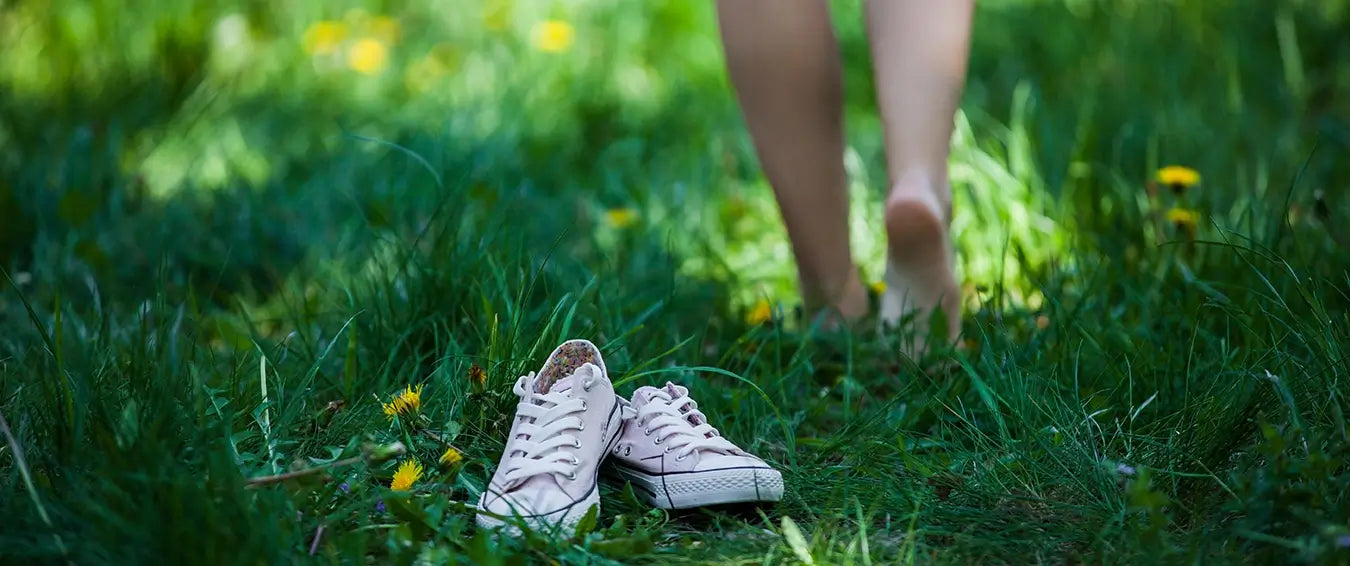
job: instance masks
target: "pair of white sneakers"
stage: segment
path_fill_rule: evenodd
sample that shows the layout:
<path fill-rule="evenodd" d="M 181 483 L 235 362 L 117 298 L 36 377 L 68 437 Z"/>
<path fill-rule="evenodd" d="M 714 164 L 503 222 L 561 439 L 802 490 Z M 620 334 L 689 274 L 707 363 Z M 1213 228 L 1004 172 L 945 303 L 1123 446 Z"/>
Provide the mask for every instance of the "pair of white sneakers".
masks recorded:
<path fill-rule="evenodd" d="M 482 527 L 513 526 L 522 522 L 534 529 L 567 528 L 576 525 L 599 500 L 598 481 L 602 463 L 610 456 L 609 472 L 633 485 L 636 496 L 657 507 L 671 509 L 730 503 L 779 501 L 784 489 L 780 473 L 720 435 L 690 397 L 686 388 L 670 383 L 661 388 L 646 386 L 638 389 L 630 402 L 616 395 L 599 351 L 589 340 L 569 340 L 555 349 L 539 372 L 520 377 L 513 388 L 520 401 L 499 466 L 479 500 L 477 522 Z"/>

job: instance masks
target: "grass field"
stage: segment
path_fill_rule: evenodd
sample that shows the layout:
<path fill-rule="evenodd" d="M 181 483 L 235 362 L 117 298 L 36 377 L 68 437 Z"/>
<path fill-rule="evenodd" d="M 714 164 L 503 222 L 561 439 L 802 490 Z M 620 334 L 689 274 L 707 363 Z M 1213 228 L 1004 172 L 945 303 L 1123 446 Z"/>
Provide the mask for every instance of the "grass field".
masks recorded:
<path fill-rule="evenodd" d="M 794 265 L 724 75 L 711 2 L 486 0 L 389 2 L 54 1 L 0 4 L 0 267 L 0 414 L 0 562 L 20 564 L 530 563 L 815 564 L 1350 563 L 1350 193 L 1350 1 L 981 1 L 968 86 L 954 142 L 955 226 L 967 296 L 962 349 L 913 361 L 898 354 L 899 337 L 871 332 L 814 336 L 797 325 Z M 673 380 L 686 385 L 727 436 L 783 469 L 788 491 L 778 506 L 664 512 L 639 505 L 622 485 L 606 484 L 599 519 L 571 537 L 503 537 L 473 527 L 472 503 L 496 465 L 516 399 L 510 386 L 564 338 L 596 341 L 621 392 Z M 846 61 L 855 242 L 868 280 L 881 278 L 879 201 L 885 178 L 859 0 L 833 3 Z M 390 422 L 381 407 L 406 386 L 421 387 L 420 419 Z M 1154 179 L 1169 164 L 1198 170 L 1200 184 L 1177 192 Z M 409 491 L 389 489 L 396 468 L 413 459 L 426 469 Z M 437 462 L 449 446 L 463 456 L 454 466 Z"/>

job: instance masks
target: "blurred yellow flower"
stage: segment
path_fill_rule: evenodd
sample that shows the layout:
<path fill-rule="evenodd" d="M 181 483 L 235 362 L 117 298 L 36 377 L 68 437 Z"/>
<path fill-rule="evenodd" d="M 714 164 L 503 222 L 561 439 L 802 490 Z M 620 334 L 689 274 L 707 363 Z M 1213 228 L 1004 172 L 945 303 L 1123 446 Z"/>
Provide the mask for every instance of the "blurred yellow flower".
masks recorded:
<path fill-rule="evenodd" d="M 879 295 L 884 294 L 887 288 L 885 281 L 875 281 L 868 286 L 874 294 Z"/>
<path fill-rule="evenodd" d="M 1179 208 L 1173 208 L 1167 211 L 1166 216 L 1167 221 L 1177 227 L 1190 233 L 1194 233 L 1198 220 L 1198 214 L 1196 211 Z"/>
<path fill-rule="evenodd" d="M 311 55 L 325 55 L 335 53 L 348 34 L 347 26 L 343 23 L 338 21 L 325 20 L 313 24 L 303 33 L 302 42 L 304 50 Z"/>
<path fill-rule="evenodd" d="M 572 24 L 559 20 L 547 20 L 534 25 L 532 32 L 532 42 L 536 49 L 550 53 L 561 53 L 566 51 L 573 45 L 575 32 Z"/>
<path fill-rule="evenodd" d="M 388 49 L 384 43 L 376 39 L 370 38 L 363 38 L 352 45 L 348 53 L 347 62 L 350 68 L 364 74 L 375 74 L 384 69 L 388 60 Z"/>
<path fill-rule="evenodd" d="M 1200 183 L 1201 178 L 1198 172 L 1193 169 L 1182 166 L 1172 165 L 1159 169 L 1156 174 L 1157 181 L 1161 184 L 1170 188 L 1176 193 L 1180 193 Z"/>
<path fill-rule="evenodd" d="M 463 454 L 453 447 L 448 447 L 438 460 L 440 464 L 447 467 L 452 467 L 463 461 Z"/>
<path fill-rule="evenodd" d="M 760 325 L 773 319 L 773 310 L 767 299 L 760 299 L 750 310 L 746 315 L 746 323 L 752 325 Z"/>
<path fill-rule="evenodd" d="M 483 19 L 483 24 L 485 28 L 491 31 L 499 32 L 507 29 L 510 25 L 512 17 L 512 7 L 509 1 L 505 0 L 496 0 L 487 2 L 484 8 Z"/>
<path fill-rule="evenodd" d="M 389 403 L 382 403 L 382 408 L 385 415 L 391 420 L 399 416 L 411 415 L 420 412 L 421 398 L 421 394 L 424 386 L 420 385 L 414 390 L 410 385 L 393 396 Z"/>
<path fill-rule="evenodd" d="M 400 35 L 400 24 L 394 18 L 387 16 L 375 16 L 367 26 L 371 35 L 386 44 L 394 44 L 398 42 Z"/>
<path fill-rule="evenodd" d="M 626 228 L 636 224 L 639 218 L 639 214 L 635 209 L 629 208 L 616 208 L 605 211 L 605 222 L 612 227 L 620 229 Z"/>
<path fill-rule="evenodd" d="M 397 470 L 392 479 L 390 485 L 390 489 L 397 491 L 407 491 L 419 480 L 423 472 L 423 467 L 413 458 L 402 463 Z"/>

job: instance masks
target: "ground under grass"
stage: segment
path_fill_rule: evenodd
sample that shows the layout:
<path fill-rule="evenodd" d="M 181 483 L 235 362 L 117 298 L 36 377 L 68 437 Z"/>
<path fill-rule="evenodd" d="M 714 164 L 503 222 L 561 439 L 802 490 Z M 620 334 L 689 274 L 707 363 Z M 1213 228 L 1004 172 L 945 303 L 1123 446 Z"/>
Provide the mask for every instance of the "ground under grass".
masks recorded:
<path fill-rule="evenodd" d="M 304 2 L 234 12 L 203 2 L 162 3 L 164 26 L 147 13 L 104 14 L 83 28 L 78 2 L 0 8 L 31 31 L 4 37 L 15 61 L 53 62 L 52 78 L 19 63 L 5 71 L 0 192 L 0 408 L 7 426 L 0 448 L 0 561 L 11 563 L 709 563 L 1345 563 L 1350 560 L 1350 400 L 1350 241 L 1345 238 L 1347 129 L 1345 2 L 1273 7 L 1253 2 L 1167 5 L 984 2 L 952 161 L 966 297 L 962 347 L 916 360 L 900 355 L 895 332 L 812 333 L 798 324 L 786 241 L 721 74 L 709 6 L 470 2 L 472 17 L 444 20 L 431 3 L 330 13 Z M 664 512 L 640 505 L 621 484 L 603 483 L 602 513 L 574 534 L 509 538 L 475 528 L 471 506 L 499 458 L 515 401 L 510 385 L 564 339 L 579 337 L 598 343 L 621 393 L 671 380 L 685 385 L 728 437 L 782 469 L 788 488 L 780 505 Z M 856 182 L 859 257 L 870 280 L 880 275 L 876 198 L 884 178 L 856 1 L 837 4 L 849 72 L 850 172 Z M 116 63 L 79 55 L 88 38 L 157 48 Z M 382 406 L 407 387 L 420 388 L 420 418 L 390 422 Z M 1202 181 L 1183 190 L 1157 182 L 1155 170 L 1173 163 L 1197 169 Z M 396 469 L 415 459 L 425 470 L 409 491 L 388 489 Z M 315 22 L 341 22 L 344 36 L 328 45 Z M 358 49 L 364 33 L 390 50 L 385 60 Z"/>

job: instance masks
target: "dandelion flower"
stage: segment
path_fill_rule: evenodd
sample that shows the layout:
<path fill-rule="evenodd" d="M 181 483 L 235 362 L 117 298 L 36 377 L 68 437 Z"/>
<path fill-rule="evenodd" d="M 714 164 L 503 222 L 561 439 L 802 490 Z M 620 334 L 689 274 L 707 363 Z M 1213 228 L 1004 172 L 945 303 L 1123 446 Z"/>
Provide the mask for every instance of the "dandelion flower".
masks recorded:
<path fill-rule="evenodd" d="M 404 462 L 400 465 L 390 483 L 390 489 L 397 491 L 407 491 L 419 480 L 423 472 L 423 467 L 415 460 L 411 459 Z"/>
<path fill-rule="evenodd" d="M 384 43 L 376 39 L 370 38 L 363 38 L 352 45 L 348 53 L 347 62 L 350 68 L 364 74 L 373 75 L 383 70 L 388 61 L 388 49 Z"/>
<path fill-rule="evenodd" d="M 311 55 L 326 55 L 335 53 L 347 36 L 347 27 L 343 22 L 326 20 L 312 24 L 303 34 L 302 43 L 304 50 Z"/>
<path fill-rule="evenodd" d="M 885 281 L 875 281 L 869 285 L 870 290 L 876 295 L 880 295 L 884 294 L 887 288 Z"/>
<path fill-rule="evenodd" d="M 549 53 L 562 53 L 567 51 L 574 42 L 575 31 L 572 25 L 560 20 L 546 20 L 535 25 L 532 31 L 532 42 L 535 48 L 541 51 Z"/>
<path fill-rule="evenodd" d="M 468 371 L 468 378 L 473 385 L 481 387 L 485 384 L 486 377 L 486 373 L 480 365 L 472 364 Z"/>
<path fill-rule="evenodd" d="M 633 225 L 639 220 L 639 213 L 635 210 L 631 208 L 614 208 L 605 212 L 605 221 L 610 226 L 619 229 L 623 229 Z"/>
<path fill-rule="evenodd" d="M 1172 165 L 1159 169 L 1156 174 L 1156 178 L 1159 183 L 1172 189 L 1173 193 L 1180 194 L 1190 188 L 1199 184 L 1201 179 L 1199 173 L 1193 169 L 1182 166 Z"/>
<path fill-rule="evenodd" d="M 463 461 L 463 454 L 453 447 L 448 447 L 444 453 L 440 456 L 439 461 L 440 464 L 446 467 L 452 467 Z"/>
<path fill-rule="evenodd" d="M 746 315 L 746 322 L 751 325 L 757 325 L 762 324 L 771 320 L 773 315 L 772 308 L 769 302 L 765 299 L 760 299 L 750 310 Z"/>
<path fill-rule="evenodd" d="M 406 387 L 403 391 L 396 393 L 388 403 L 382 403 L 383 413 L 391 420 L 396 417 L 420 413 L 421 395 L 424 386 L 420 385 L 415 390 L 410 386 Z"/>
<path fill-rule="evenodd" d="M 1198 221 L 1198 214 L 1196 211 L 1179 208 L 1172 208 L 1166 212 L 1166 218 L 1168 222 L 1183 230 L 1191 234 L 1195 232 Z"/>

